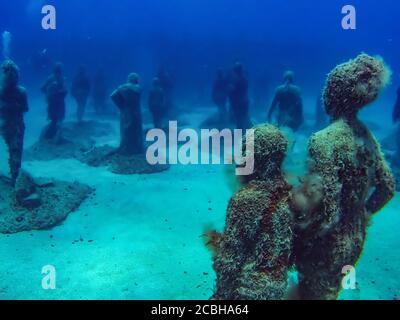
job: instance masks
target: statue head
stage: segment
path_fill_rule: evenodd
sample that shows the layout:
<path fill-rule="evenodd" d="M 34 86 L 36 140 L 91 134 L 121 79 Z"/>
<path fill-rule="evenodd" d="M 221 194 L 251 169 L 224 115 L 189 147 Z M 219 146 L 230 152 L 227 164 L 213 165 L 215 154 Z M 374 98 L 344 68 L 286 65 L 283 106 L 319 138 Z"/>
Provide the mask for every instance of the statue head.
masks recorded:
<path fill-rule="evenodd" d="M 279 128 L 269 124 L 262 124 L 254 127 L 254 174 L 246 178 L 246 180 L 261 179 L 268 179 L 268 177 L 273 177 L 281 174 L 282 170 L 282 165 L 286 155 L 289 143 L 287 138 Z M 243 138 L 243 146 L 244 150 L 249 148 L 245 148 L 245 138 Z"/>
<path fill-rule="evenodd" d="M 287 83 L 292 84 L 294 81 L 294 72 L 289 70 L 284 73 L 283 78 L 284 83 Z"/>
<path fill-rule="evenodd" d="M 128 82 L 132 84 L 138 84 L 139 82 L 139 77 L 137 73 L 130 73 L 128 77 Z"/>
<path fill-rule="evenodd" d="M 356 118 L 358 111 L 370 103 L 376 100 L 381 90 L 389 82 L 391 73 L 389 68 L 385 64 L 382 58 L 378 57 L 373 57 L 366 54 L 362 54 L 354 59 L 337 66 L 331 72 L 328 76 L 323 95 L 327 113 L 335 120 L 341 118 Z"/>
<path fill-rule="evenodd" d="M 5 87 L 12 87 L 17 85 L 19 80 L 19 70 L 16 64 L 11 60 L 5 60 L 1 65 L 2 82 L 2 86 Z"/>

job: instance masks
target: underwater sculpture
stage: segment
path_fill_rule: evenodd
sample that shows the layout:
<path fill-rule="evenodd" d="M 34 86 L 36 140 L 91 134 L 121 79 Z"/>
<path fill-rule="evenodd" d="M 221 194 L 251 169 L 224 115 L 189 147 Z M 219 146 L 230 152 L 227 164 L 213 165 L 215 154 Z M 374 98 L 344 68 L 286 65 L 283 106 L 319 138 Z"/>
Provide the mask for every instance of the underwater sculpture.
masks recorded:
<path fill-rule="evenodd" d="M 153 84 L 151 89 L 149 93 L 148 102 L 148 106 L 153 118 L 154 127 L 159 129 L 163 128 L 163 121 L 166 114 L 167 110 L 166 111 L 167 103 L 165 93 L 161 85 L 160 81 L 157 77 L 153 79 Z"/>
<path fill-rule="evenodd" d="M 223 129 L 229 127 L 230 123 L 230 115 L 227 109 L 227 105 L 229 92 L 229 78 L 225 72 L 221 69 L 217 69 L 216 76 L 212 88 L 212 100 L 217 107 L 218 108 L 218 112 L 209 116 L 201 123 L 200 127 L 204 129 L 205 128 L 215 129 L 213 128 Z"/>
<path fill-rule="evenodd" d="M 1 64 L 0 103 L 0 132 L 4 139 L 8 148 L 9 154 L 9 165 L 12 183 L 14 185 L 17 179 L 21 167 L 24 139 L 25 127 L 23 114 L 28 111 L 28 105 L 26 89 L 18 85 L 19 77 L 19 72 L 18 68 L 14 62 L 10 60 L 6 60 Z"/>
<path fill-rule="evenodd" d="M 129 74 L 127 83 L 122 85 L 112 93 L 111 98 L 120 112 L 120 146 L 116 149 L 106 145 L 92 149 L 84 153 L 80 160 L 92 166 L 109 166 L 112 172 L 120 174 L 152 173 L 166 170 L 170 167 L 167 165 L 150 165 L 147 161 L 145 153 L 142 117 L 140 104 L 141 96 L 141 87 L 139 83 L 139 76 L 135 73 Z"/>
<path fill-rule="evenodd" d="M 47 80 L 41 89 L 46 96 L 48 105 L 48 118 L 51 122 L 44 129 L 38 141 L 25 152 L 25 158 L 28 160 L 40 160 L 44 161 L 56 159 L 76 158 L 80 160 L 83 154 L 87 152 L 93 148 L 95 144 L 94 138 L 107 135 L 113 132 L 112 124 L 93 121 L 71 122 L 64 123 L 66 109 L 65 100 L 67 93 L 64 83 L 65 81 L 62 75 L 62 68 L 60 63 L 55 66 L 53 74 Z M 80 105 L 78 109 L 85 105 L 87 97 L 87 84 L 83 84 L 81 77 L 78 90 L 78 83 L 74 80 L 73 91 Z M 78 121 L 83 115 L 82 110 L 78 110 Z"/>
<path fill-rule="evenodd" d="M 288 283 L 288 272 L 291 265 L 291 256 L 293 240 L 293 218 L 289 204 L 291 187 L 285 179 L 281 168 L 288 148 L 288 141 L 281 131 L 272 125 L 267 124 L 254 127 L 254 157 L 255 169 L 253 174 L 247 177 L 244 186 L 231 198 L 228 208 L 225 229 L 222 235 L 214 231 L 208 233 L 208 243 L 214 250 L 214 268 L 217 274 L 216 287 L 213 299 L 224 300 L 273 300 L 286 298 Z"/>
<path fill-rule="evenodd" d="M 297 131 L 303 123 L 304 120 L 303 115 L 303 105 L 302 101 L 300 88 L 293 84 L 294 80 L 294 74 L 291 70 L 284 73 L 284 83 L 276 89 L 275 95 L 268 113 L 267 121 L 271 122 L 273 115 L 277 113 L 276 119 L 278 127 L 285 126 L 290 128 L 294 131 Z"/>
<path fill-rule="evenodd" d="M 331 125 L 311 137 L 309 143 L 309 154 L 310 160 L 306 184 L 316 186 L 318 196 L 313 203 L 298 201 L 302 196 L 295 196 L 293 209 L 297 212 L 297 227 L 294 253 L 299 274 L 299 294 L 302 299 L 336 299 L 341 288 L 342 268 L 347 265 L 355 265 L 363 250 L 368 223 L 372 215 L 380 210 L 394 196 L 395 184 L 392 174 L 380 150 L 379 144 L 368 128 L 356 117 L 359 111 L 378 97 L 380 91 L 388 81 L 389 73 L 383 61 L 362 53 L 355 59 L 337 66 L 328 76 L 324 94 L 326 110 L 332 121 Z M 303 185 L 304 189 L 309 188 Z"/>
<path fill-rule="evenodd" d="M 47 109 L 48 119 L 50 123 L 45 129 L 42 135 L 43 139 L 52 139 L 56 137 L 59 132 L 60 123 L 64 120 L 65 116 L 65 100 L 67 93 L 67 91 L 64 84 L 65 80 L 62 73 L 62 65 L 58 62 L 53 69 L 53 74 L 50 76 L 48 78 L 42 87 L 42 92 L 45 94 L 47 102 Z"/>
<path fill-rule="evenodd" d="M 139 76 L 135 73 L 131 73 L 128 77 L 128 82 L 120 87 L 111 94 L 111 98 L 120 111 L 120 145 L 118 151 L 119 154 L 126 155 L 139 154 L 143 152 L 144 149 L 143 140 L 144 142 L 142 116 L 140 106 L 141 92 L 141 88 L 139 84 Z"/>
<path fill-rule="evenodd" d="M 228 100 L 228 85 L 229 83 L 227 77 L 222 69 L 218 69 L 213 85 L 212 93 L 212 97 L 213 101 L 218 108 L 219 116 L 219 122 L 223 124 L 227 122 L 228 114 L 226 105 Z"/>
<path fill-rule="evenodd" d="M 159 79 L 161 88 L 164 90 L 165 97 L 166 101 L 166 109 L 170 112 L 172 111 L 175 106 L 174 103 L 173 98 L 173 94 L 174 84 L 171 77 L 169 73 L 165 68 L 161 66 L 158 71 L 157 74 L 157 78 Z"/>
<path fill-rule="evenodd" d="M 68 214 L 76 209 L 81 203 L 92 191 L 90 187 L 77 183 L 70 183 L 55 181 L 34 180 L 29 174 L 21 170 L 24 134 L 25 128 L 23 114 L 28 111 L 27 95 L 25 89 L 18 85 L 19 74 L 18 67 L 10 59 L 1 64 L 0 106 L 1 132 L 9 149 L 9 161 L 11 176 L 11 183 L 6 177 L 0 177 L 0 233 L 12 233 L 36 229 L 46 229 L 55 225 L 65 219 Z"/>
<path fill-rule="evenodd" d="M 248 86 L 248 81 L 246 78 L 242 63 L 237 62 L 234 66 L 229 80 L 229 99 L 231 111 L 236 128 L 244 130 L 251 127 L 251 122 L 249 116 L 249 109 Z"/>
<path fill-rule="evenodd" d="M 86 106 L 90 91 L 90 82 L 85 69 L 82 65 L 78 71 L 78 73 L 74 79 L 72 85 L 71 91 L 71 95 L 73 96 L 76 101 L 77 105 L 77 121 L 82 122 L 85 111 Z"/>

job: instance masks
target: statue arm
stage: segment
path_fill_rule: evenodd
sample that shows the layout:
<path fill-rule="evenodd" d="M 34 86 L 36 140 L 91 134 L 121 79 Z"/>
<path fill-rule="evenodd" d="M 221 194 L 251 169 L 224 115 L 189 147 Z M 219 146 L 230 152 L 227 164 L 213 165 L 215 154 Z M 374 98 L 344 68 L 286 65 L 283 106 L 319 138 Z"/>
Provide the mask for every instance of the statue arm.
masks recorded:
<path fill-rule="evenodd" d="M 380 149 L 378 142 L 375 140 L 376 148 L 377 146 L 376 152 L 378 153 L 378 157 L 374 180 L 374 184 L 375 188 L 373 192 L 369 198 L 366 205 L 367 211 L 370 214 L 374 214 L 380 210 L 394 197 L 396 188 L 395 185 L 395 179 Z"/>

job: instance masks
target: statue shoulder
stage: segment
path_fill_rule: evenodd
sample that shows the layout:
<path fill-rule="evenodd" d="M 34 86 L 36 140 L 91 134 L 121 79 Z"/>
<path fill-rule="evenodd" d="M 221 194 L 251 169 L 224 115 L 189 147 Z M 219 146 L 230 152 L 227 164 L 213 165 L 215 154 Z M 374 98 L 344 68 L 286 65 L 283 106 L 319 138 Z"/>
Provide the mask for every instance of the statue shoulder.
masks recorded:
<path fill-rule="evenodd" d="M 309 148 L 310 156 L 316 160 L 318 159 L 320 160 L 324 159 L 329 162 L 329 161 L 333 161 L 334 157 L 338 155 L 340 156 L 345 154 L 353 148 L 355 144 L 355 140 L 353 132 L 351 128 L 345 121 L 340 120 L 333 123 L 326 128 L 312 135 L 309 141 Z"/>

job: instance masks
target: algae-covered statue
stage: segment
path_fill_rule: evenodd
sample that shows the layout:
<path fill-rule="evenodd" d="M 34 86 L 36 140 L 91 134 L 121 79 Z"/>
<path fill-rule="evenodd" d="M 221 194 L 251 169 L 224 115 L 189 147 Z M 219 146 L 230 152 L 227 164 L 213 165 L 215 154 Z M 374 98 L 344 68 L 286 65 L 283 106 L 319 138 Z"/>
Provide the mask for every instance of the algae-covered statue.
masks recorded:
<path fill-rule="evenodd" d="M 291 258 L 293 238 L 293 219 L 289 205 L 291 187 L 285 179 L 281 168 L 288 148 L 288 142 L 286 138 L 278 128 L 268 124 L 254 127 L 254 144 L 255 170 L 253 174 L 247 178 L 243 187 L 231 198 L 228 208 L 225 229 L 221 235 L 215 232 L 208 233 L 208 239 L 214 250 L 214 266 L 217 276 L 216 289 L 212 299 L 225 300 L 273 300 L 286 298 L 288 283 L 288 272 L 291 265 Z"/>
<path fill-rule="evenodd" d="M 140 106 L 141 90 L 139 83 L 139 76 L 135 73 L 131 73 L 128 77 L 128 81 L 126 84 L 122 85 L 112 93 L 111 98 L 120 111 L 120 146 L 118 152 L 124 155 L 138 154 L 143 152 L 144 149 L 143 140 L 144 142 L 142 118 Z"/>
<path fill-rule="evenodd" d="M 165 92 L 161 85 L 159 78 L 153 78 L 153 85 L 149 93 L 148 99 L 148 103 L 149 109 L 152 114 L 153 119 L 154 127 L 159 129 L 163 128 L 163 122 L 165 117 L 167 113 L 167 102 Z"/>
<path fill-rule="evenodd" d="M 25 128 L 23 114 L 28 111 L 27 95 L 25 89 L 18 85 L 19 73 L 18 69 L 14 62 L 7 60 L 1 64 L 0 101 L 0 125 L 1 133 L 9 149 L 9 162 L 11 174 L 11 182 L 4 177 L 0 177 L 0 196 L 1 200 L 0 233 L 13 233 L 32 230 L 47 229 L 56 225 L 65 219 L 69 213 L 77 209 L 93 190 L 89 187 L 78 183 L 70 183 L 44 179 L 34 179 L 26 172 L 21 169 L 21 163 Z"/>
<path fill-rule="evenodd" d="M 285 126 L 290 128 L 294 131 L 297 131 L 303 123 L 304 120 L 303 115 L 303 105 L 302 101 L 300 88 L 293 84 L 294 80 L 294 74 L 291 70 L 284 73 L 284 83 L 276 89 L 275 95 L 268 113 L 268 122 L 271 122 L 274 114 L 277 113 L 276 119 L 278 127 Z"/>
<path fill-rule="evenodd" d="M 310 161 L 307 179 L 315 181 L 321 186 L 321 200 L 311 206 L 305 201 L 302 206 L 297 203 L 297 232 L 295 246 L 296 265 L 299 272 L 299 291 L 301 299 L 336 299 L 341 288 L 342 268 L 348 265 L 354 266 L 361 255 L 365 241 L 367 228 L 371 215 L 379 211 L 394 196 L 395 184 L 393 176 L 381 152 L 379 143 L 365 125 L 358 119 L 357 114 L 363 107 L 377 99 L 380 91 L 389 80 L 389 73 L 382 59 L 362 54 L 355 59 L 337 66 L 328 76 L 323 95 L 326 110 L 332 122 L 327 128 L 313 135 L 309 142 L 309 153 Z"/>
<path fill-rule="evenodd" d="M 43 133 L 42 138 L 47 139 L 52 139 L 56 137 L 60 129 L 59 124 L 64 120 L 65 116 L 65 100 L 67 93 L 67 91 L 64 84 L 65 80 L 62 73 L 62 65 L 59 63 L 57 63 L 54 68 L 53 73 L 46 81 L 42 87 L 42 91 L 46 97 L 48 108 L 47 110 L 48 114 L 48 120 L 50 120 L 50 124 L 46 127 Z"/>
<path fill-rule="evenodd" d="M 212 92 L 212 97 L 213 101 L 218 108 L 219 118 L 219 122 L 222 124 L 226 123 L 228 119 L 228 114 L 226 105 L 228 100 L 228 84 L 229 86 L 228 78 L 222 69 L 218 69 L 216 75 L 213 85 Z"/>
<path fill-rule="evenodd" d="M 249 109 L 248 86 L 248 81 L 245 75 L 244 69 L 241 63 L 237 62 L 234 66 L 230 77 L 229 84 L 229 99 L 231 110 L 232 116 L 237 128 L 243 130 L 251 128 L 251 122 L 249 116 Z"/>
<path fill-rule="evenodd" d="M 95 147 L 82 155 L 79 160 L 95 167 L 106 166 L 114 173 L 121 174 L 139 174 L 160 172 L 168 169 L 170 165 L 164 164 L 150 164 L 147 160 L 144 143 L 144 139 L 142 119 L 140 104 L 141 92 L 141 88 L 139 84 L 139 76 L 135 73 L 131 73 L 128 77 L 128 82 L 122 85 L 112 93 L 111 98 L 120 111 L 120 146 L 116 148 L 106 145 Z"/>
<path fill-rule="evenodd" d="M 17 178 L 21 167 L 25 126 L 23 116 L 24 113 L 28 111 L 28 103 L 25 88 L 18 85 L 19 77 L 19 72 L 18 68 L 14 62 L 10 60 L 7 60 L 1 64 L 1 73 L 0 77 L 1 81 L 0 86 L 0 131 L 5 141 L 9 151 L 9 166 L 11 175 L 12 183 L 15 184 Z"/>
<path fill-rule="evenodd" d="M 82 65 L 78 71 L 78 72 L 73 81 L 71 90 L 71 94 L 76 101 L 77 105 L 77 121 L 82 122 L 85 111 L 86 106 L 90 91 L 90 82 L 85 69 Z"/>

